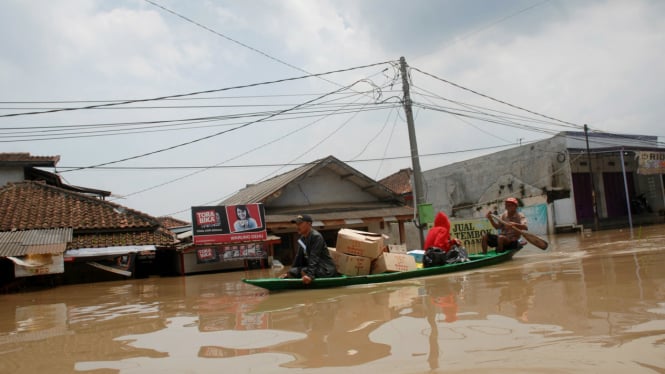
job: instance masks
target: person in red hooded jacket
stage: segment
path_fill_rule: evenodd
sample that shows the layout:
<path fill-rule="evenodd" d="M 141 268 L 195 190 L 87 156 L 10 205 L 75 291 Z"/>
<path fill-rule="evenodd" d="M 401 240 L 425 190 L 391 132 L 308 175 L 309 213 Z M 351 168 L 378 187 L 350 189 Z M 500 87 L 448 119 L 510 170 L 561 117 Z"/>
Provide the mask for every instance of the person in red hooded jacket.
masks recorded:
<path fill-rule="evenodd" d="M 450 236 L 450 228 L 451 226 L 450 221 L 446 214 L 442 212 L 438 212 L 435 218 L 433 227 L 429 231 L 425 240 L 424 247 L 425 250 L 433 247 L 442 249 L 445 253 L 449 251 L 453 244 L 461 245 L 459 240 Z"/>

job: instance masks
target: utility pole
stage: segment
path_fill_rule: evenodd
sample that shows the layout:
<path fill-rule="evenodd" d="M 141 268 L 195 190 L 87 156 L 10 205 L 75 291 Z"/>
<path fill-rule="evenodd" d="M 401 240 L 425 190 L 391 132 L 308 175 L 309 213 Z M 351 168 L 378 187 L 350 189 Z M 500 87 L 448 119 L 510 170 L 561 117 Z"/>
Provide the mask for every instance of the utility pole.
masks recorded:
<path fill-rule="evenodd" d="M 586 147 L 589 169 L 589 173 L 592 191 L 592 201 L 593 207 L 594 227 L 597 232 L 599 229 L 599 224 L 597 208 L 596 199 L 596 194 L 594 181 L 592 169 L 591 158 L 589 146 L 588 131 L 588 127 L 585 123 L 584 130 L 586 143 Z"/>
<path fill-rule="evenodd" d="M 422 182 L 422 176 L 417 145 L 416 136 L 413 117 L 407 73 L 407 64 L 403 55 L 400 59 L 400 68 L 402 79 L 402 84 L 404 96 L 403 99 L 403 104 L 407 122 L 410 145 L 412 166 L 413 170 L 414 185 L 416 198 L 416 208 L 425 203 Z M 425 225 L 420 222 L 420 216 L 417 223 L 417 226 L 419 231 L 420 247 L 421 249 L 424 245 L 424 238 L 423 229 Z"/>

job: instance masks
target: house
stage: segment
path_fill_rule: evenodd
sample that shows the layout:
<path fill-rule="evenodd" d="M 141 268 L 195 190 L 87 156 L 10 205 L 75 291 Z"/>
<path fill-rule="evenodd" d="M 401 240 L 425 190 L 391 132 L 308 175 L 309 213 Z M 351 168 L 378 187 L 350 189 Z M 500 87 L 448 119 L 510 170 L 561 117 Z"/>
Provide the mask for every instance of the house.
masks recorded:
<path fill-rule="evenodd" d="M 27 180 L 44 181 L 48 184 L 56 186 L 68 190 L 78 192 L 103 199 L 111 195 L 111 192 L 107 191 L 64 184 L 58 175 L 44 170 L 38 169 L 38 167 L 55 167 L 60 160 L 60 156 L 34 156 L 29 153 L 0 153 L 0 186 L 4 185 L 9 182 L 18 182 Z"/>
<path fill-rule="evenodd" d="M 410 168 L 404 168 L 395 173 L 388 176 L 378 181 L 380 183 L 402 197 L 408 206 L 414 206 L 414 198 L 412 184 L 413 170 Z"/>
<path fill-rule="evenodd" d="M 641 223 L 654 223 L 663 221 L 662 213 L 665 206 L 663 174 L 665 170 L 665 149 L 659 147 L 658 138 L 653 136 L 604 134 L 596 133 L 588 134 L 588 154 L 585 132 L 562 132 L 551 138 L 430 170 L 423 172 L 427 201 L 431 202 L 435 209 L 450 212 L 451 217 L 461 219 L 483 217 L 488 210 L 503 210 L 502 201 L 508 197 L 517 197 L 525 209 L 532 209 L 537 219 L 544 221 L 544 230 L 550 233 L 560 230 L 594 226 L 597 219 L 603 227 L 629 226 L 634 221 Z M 637 209 L 634 202 L 641 197 L 647 209 Z"/>
<path fill-rule="evenodd" d="M 43 171 L 35 172 L 37 166 L 54 166 L 59 157 L 37 157 L 26 154 L 12 154 L 2 153 L 0 157 L 0 174 L 3 184 L 0 188 L 0 284 L 10 284 L 19 279 L 47 275 L 58 278 L 56 282 L 81 282 L 114 279 L 120 277 L 135 276 L 151 272 L 156 249 L 169 248 L 176 243 L 174 234 L 161 226 L 157 219 L 144 213 L 104 200 L 110 193 L 100 190 L 64 185 L 56 174 Z"/>
<path fill-rule="evenodd" d="M 189 231 L 193 228 L 191 223 L 168 216 L 163 216 L 161 217 L 157 217 L 157 220 L 160 222 L 161 226 L 171 231 L 176 235 L 185 232 Z"/>
<path fill-rule="evenodd" d="M 313 227 L 323 235 L 328 245 L 332 247 L 336 244 L 337 231 L 341 228 L 350 228 L 386 234 L 390 237 L 389 244 L 419 243 L 417 236 L 409 237 L 405 226 L 410 225 L 414 215 L 413 208 L 405 205 L 403 198 L 393 191 L 332 156 L 328 156 L 256 184 L 250 185 L 220 203 L 220 205 L 229 205 L 262 203 L 265 208 L 267 228 L 270 233 L 281 238 L 281 244 L 275 247 L 275 257 L 284 263 L 290 263 L 296 250 L 297 235 L 294 224 L 290 222 L 297 214 L 310 214 L 314 220 Z"/>

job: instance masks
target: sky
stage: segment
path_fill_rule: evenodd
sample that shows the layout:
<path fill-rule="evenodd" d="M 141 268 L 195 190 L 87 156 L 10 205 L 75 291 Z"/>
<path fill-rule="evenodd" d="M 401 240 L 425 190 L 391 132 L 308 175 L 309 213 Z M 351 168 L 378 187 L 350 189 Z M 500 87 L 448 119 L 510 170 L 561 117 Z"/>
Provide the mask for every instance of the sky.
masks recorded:
<path fill-rule="evenodd" d="M 36 156 L 61 156 L 55 169 L 67 184 L 111 191 L 111 201 L 154 216 L 168 216 L 191 221 L 191 206 L 215 205 L 246 186 L 288 171 L 299 165 L 332 155 L 376 181 L 411 165 L 410 137 L 401 101 L 403 97 L 399 60 L 403 56 L 407 64 L 417 146 L 423 171 L 552 136 L 561 131 L 580 131 L 586 123 L 592 132 L 665 136 L 661 120 L 665 115 L 665 2 L 657 0 L 606 1 L 600 0 L 438 0 L 395 1 L 391 0 L 283 0 L 279 1 L 93 0 L 4 0 L 0 2 L 0 148 L 0 152 L 28 152 Z"/>

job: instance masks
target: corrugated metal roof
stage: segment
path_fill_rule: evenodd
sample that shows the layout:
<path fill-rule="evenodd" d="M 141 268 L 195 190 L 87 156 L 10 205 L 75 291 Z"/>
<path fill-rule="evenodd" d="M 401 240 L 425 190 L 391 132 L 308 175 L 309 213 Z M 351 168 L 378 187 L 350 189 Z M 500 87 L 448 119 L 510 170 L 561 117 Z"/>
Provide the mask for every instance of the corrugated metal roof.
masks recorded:
<path fill-rule="evenodd" d="M 302 166 L 290 171 L 260 183 L 248 186 L 229 198 L 221 202 L 220 205 L 230 205 L 241 204 L 262 203 L 271 195 L 277 192 L 284 187 L 306 174 L 316 173 L 320 169 L 327 168 L 343 177 L 347 180 L 358 185 L 362 189 L 374 195 L 381 200 L 400 201 L 402 199 L 387 187 L 373 180 L 347 164 L 332 156 L 324 158 Z"/>
<path fill-rule="evenodd" d="M 73 228 L 59 228 L 58 229 L 42 230 L 31 230 L 7 232 L 0 232 L 0 257 L 17 256 L 22 256 L 30 254 L 62 254 L 66 249 L 67 243 L 73 240 Z"/>
<path fill-rule="evenodd" d="M 272 194 L 276 192 L 297 178 L 316 166 L 316 161 L 299 167 L 290 171 L 254 185 L 250 185 L 236 193 L 236 194 L 221 202 L 220 205 L 229 205 L 246 204 L 259 203 Z"/>

